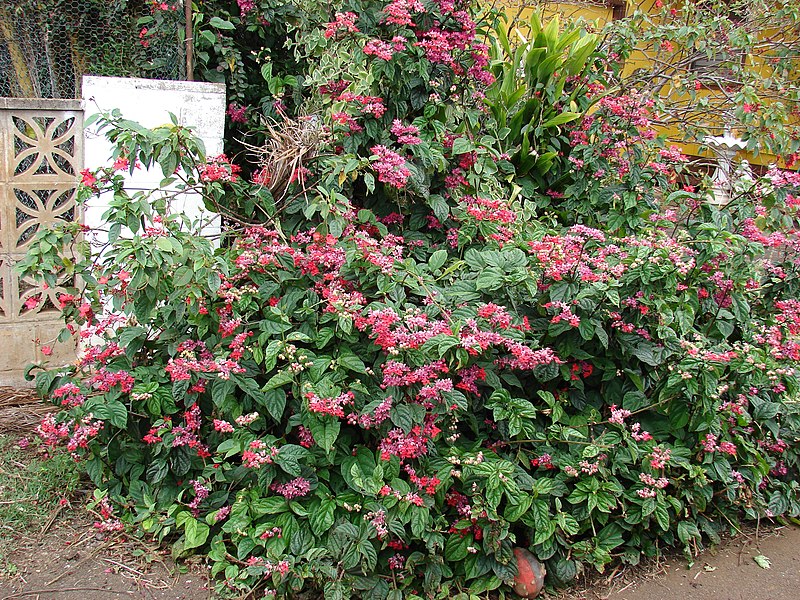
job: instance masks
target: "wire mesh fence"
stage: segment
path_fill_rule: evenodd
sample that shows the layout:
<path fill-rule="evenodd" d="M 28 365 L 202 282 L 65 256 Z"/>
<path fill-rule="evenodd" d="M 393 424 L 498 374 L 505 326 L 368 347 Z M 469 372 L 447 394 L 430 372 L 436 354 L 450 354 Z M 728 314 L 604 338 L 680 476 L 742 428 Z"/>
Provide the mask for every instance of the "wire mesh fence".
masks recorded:
<path fill-rule="evenodd" d="M 185 60 L 183 8 L 178 0 L 0 0 L 0 97 L 79 98 L 82 75 L 96 75 L 166 79 L 185 79 Z"/>

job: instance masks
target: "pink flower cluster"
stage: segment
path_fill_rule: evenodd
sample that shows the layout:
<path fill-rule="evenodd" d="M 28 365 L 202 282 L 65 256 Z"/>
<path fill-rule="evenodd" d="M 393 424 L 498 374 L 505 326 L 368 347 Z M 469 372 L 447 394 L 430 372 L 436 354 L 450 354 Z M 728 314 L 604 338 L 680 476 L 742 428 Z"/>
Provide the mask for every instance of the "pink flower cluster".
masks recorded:
<path fill-rule="evenodd" d="M 378 39 L 371 39 L 364 45 L 363 52 L 367 55 L 374 56 L 380 59 L 387 61 L 392 59 L 394 52 L 394 47 L 391 43 Z"/>
<path fill-rule="evenodd" d="M 709 453 L 720 452 L 732 456 L 736 456 L 737 450 L 736 445 L 733 443 L 728 441 L 718 442 L 718 437 L 709 432 L 701 442 L 701 444 L 705 452 Z"/>
<path fill-rule="evenodd" d="M 240 9 L 241 16 L 245 16 L 251 12 L 256 8 L 255 0 L 237 0 L 238 5 Z"/>
<path fill-rule="evenodd" d="M 378 539 L 382 539 L 386 537 L 389 532 L 386 520 L 386 511 L 382 509 L 375 511 L 370 511 L 363 516 L 364 520 L 371 524 L 375 528 Z"/>
<path fill-rule="evenodd" d="M 280 451 L 275 446 L 269 446 L 261 440 L 254 440 L 249 445 L 248 450 L 242 451 L 242 464 L 244 467 L 256 469 L 261 467 L 266 464 L 271 464 Z"/>
<path fill-rule="evenodd" d="M 367 96 L 355 94 L 351 92 L 342 92 L 336 99 L 340 101 L 348 102 L 352 102 L 358 105 L 362 114 L 368 114 L 378 118 L 382 117 L 387 110 L 382 98 L 374 96 Z"/>
<path fill-rule="evenodd" d="M 648 432 L 641 429 L 641 424 L 637 422 L 631 425 L 631 436 L 635 441 L 639 442 L 643 442 L 650 441 L 653 439 L 652 435 Z"/>
<path fill-rule="evenodd" d="M 375 409 L 371 414 L 364 414 L 358 415 L 351 413 L 348 417 L 348 423 L 352 425 L 357 425 L 364 429 L 371 429 L 377 427 L 389 418 L 391 409 L 393 404 L 393 396 L 387 396 Z"/>
<path fill-rule="evenodd" d="M 414 12 L 426 12 L 423 4 L 418 0 L 393 0 L 383 10 L 385 17 L 384 22 L 390 24 L 414 27 L 415 25 L 410 13 Z"/>
<path fill-rule="evenodd" d="M 417 145 L 421 143 L 421 140 L 418 136 L 419 130 L 415 125 L 404 126 L 399 119 L 394 119 L 391 128 L 391 133 L 397 137 L 398 143 L 406 145 Z"/>
<path fill-rule="evenodd" d="M 311 482 L 303 477 L 298 477 L 285 483 L 272 483 L 269 489 L 282 495 L 288 499 L 306 496 L 310 491 L 311 487 Z"/>
<path fill-rule="evenodd" d="M 416 472 L 410 465 L 407 464 L 403 466 L 409 477 L 409 481 L 418 487 L 420 490 L 429 495 L 435 495 L 437 488 L 441 483 L 441 480 L 435 476 L 419 476 Z"/>
<path fill-rule="evenodd" d="M 380 268 L 382 273 L 387 274 L 394 272 L 396 262 L 402 261 L 405 241 L 402 237 L 396 236 L 389 234 L 379 240 L 369 235 L 365 232 L 355 232 L 353 239 L 358 249 L 367 261 Z"/>
<path fill-rule="evenodd" d="M 244 368 L 234 361 L 229 359 L 215 359 L 212 353 L 207 348 L 204 342 L 188 340 L 179 345 L 177 349 L 178 356 L 169 360 L 165 370 L 170 376 L 172 381 L 190 380 L 193 373 L 216 373 L 222 379 L 228 379 L 231 374 L 245 373 Z"/>
<path fill-rule="evenodd" d="M 578 327 L 580 324 L 580 317 L 574 314 L 568 304 L 563 302 L 548 302 L 543 305 L 544 308 L 549 310 L 554 308 L 559 311 L 550 319 L 550 323 L 557 324 L 563 321 L 567 322 L 571 327 Z"/>
<path fill-rule="evenodd" d="M 196 480 L 190 480 L 189 483 L 193 487 L 195 494 L 195 498 L 187 505 L 191 510 L 192 514 L 197 518 L 199 515 L 199 505 L 210 495 L 210 488 L 201 482 Z"/>
<path fill-rule="evenodd" d="M 414 369 L 401 362 L 393 360 L 389 360 L 383 366 L 383 376 L 382 389 L 391 386 L 395 386 L 399 387 L 417 384 L 426 385 L 438 379 L 440 374 L 448 373 L 449 369 L 445 360 L 438 360 L 418 368 Z"/>
<path fill-rule="evenodd" d="M 424 500 L 416 492 L 409 492 L 404 494 L 397 490 L 385 484 L 378 492 L 378 496 L 392 496 L 398 500 L 404 501 L 417 506 L 424 506 Z"/>
<path fill-rule="evenodd" d="M 71 382 L 63 385 L 55 389 L 51 394 L 52 398 L 59 400 L 62 406 L 72 408 L 82 405 L 85 401 L 86 397 L 82 392 L 79 386 Z"/>
<path fill-rule="evenodd" d="M 395 428 L 390 430 L 380 444 L 381 458 L 388 461 L 392 456 L 396 456 L 402 460 L 417 458 L 428 453 L 428 443 L 442 431 L 436 426 L 433 415 L 428 415 L 422 425 L 415 425 L 407 435 L 401 428 Z"/>
<path fill-rule="evenodd" d="M 103 497 L 98 504 L 97 508 L 99 512 L 100 520 L 94 523 L 94 527 L 99 531 L 105 533 L 113 533 L 122 531 L 124 527 L 121 521 L 115 516 L 113 507 L 111 505 L 107 497 Z"/>
<path fill-rule="evenodd" d="M 369 150 L 373 153 L 372 162 L 372 166 L 378 174 L 379 181 L 400 189 L 404 188 L 412 172 L 407 168 L 405 159 L 395 152 L 382 145 L 376 145 Z"/>
<path fill-rule="evenodd" d="M 362 132 L 363 128 L 355 118 L 344 112 L 335 112 L 330 115 L 334 124 L 339 124 L 348 126 L 348 131 L 352 133 Z"/>
<path fill-rule="evenodd" d="M 132 389 L 135 382 L 133 377 L 126 371 L 123 370 L 114 372 L 109 371 L 104 367 L 100 367 L 86 382 L 94 389 L 101 392 L 109 392 L 113 387 L 118 386 L 123 393 L 129 393 Z"/>
<path fill-rule="evenodd" d="M 477 381 L 485 381 L 486 377 L 485 369 L 477 365 L 473 365 L 464 369 L 463 369 L 457 373 L 460 378 L 460 382 L 456 384 L 456 388 L 469 393 L 478 394 L 479 390 L 477 386 Z"/>
<path fill-rule="evenodd" d="M 213 424 L 215 431 L 222 433 L 233 433 L 234 429 L 233 425 L 228 422 L 224 420 L 214 419 Z"/>
<path fill-rule="evenodd" d="M 344 411 L 344 407 L 353 404 L 355 397 L 354 392 L 346 392 L 341 394 L 335 398 L 323 398 L 312 392 L 309 392 L 304 395 L 308 401 L 308 408 L 310 412 L 329 415 L 339 418 L 345 417 Z"/>
<path fill-rule="evenodd" d="M 623 425 L 625 419 L 631 415 L 631 412 L 628 410 L 619 408 L 615 405 L 611 405 L 610 409 L 611 415 L 609 419 L 609 423 L 614 423 L 619 425 Z"/>
<path fill-rule="evenodd" d="M 501 329 L 509 329 L 512 325 L 512 317 L 505 307 L 492 303 L 488 303 L 478 307 L 476 313 L 478 317 L 485 319 L 489 322 L 491 326 Z"/>
<path fill-rule="evenodd" d="M 650 498 L 654 498 L 657 494 L 657 490 L 666 488 L 669 483 L 668 478 L 660 477 L 657 479 L 651 475 L 646 473 L 639 473 L 639 480 L 647 486 L 649 486 L 637 491 L 638 496 L 643 499 Z"/>
<path fill-rule="evenodd" d="M 671 450 L 657 446 L 653 446 L 650 457 L 650 464 L 653 469 L 662 469 L 667 465 L 671 458 Z"/>
<path fill-rule="evenodd" d="M 334 37 L 338 33 L 344 31 L 344 32 L 355 33 L 360 31 L 355 24 L 358 18 L 356 14 L 352 12 L 337 12 L 335 15 L 335 21 L 327 23 L 326 29 L 323 35 L 327 38 Z"/>
<path fill-rule="evenodd" d="M 207 182 L 221 181 L 222 182 L 235 182 L 241 169 L 238 165 L 232 164 L 225 154 L 209 158 L 206 164 L 199 167 L 199 177 L 200 181 Z"/>
<path fill-rule="evenodd" d="M 91 413 L 83 417 L 80 421 L 70 420 L 62 422 L 57 421 L 56 416 L 52 413 L 44 416 L 37 428 L 37 433 L 45 445 L 53 447 L 59 445 L 66 440 L 66 449 L 72 454 L 74 458 L 78 458 L 76 453 L 80 449 L 86 449 L 90 440 L 99 434 L 104 426 L 104 422 L 94 419 Z"/>
<path fill-rule="evenodd" d="M 467 195 L 463 197 L 461 201 L 466 204 L 466 211 L 470 216 L 479 221 L 487 221 L 495 223 L 508 225 L 516 221 L 516 213 L 505 200 L 480 198 Z"/>
<path fill-rule="evenodd" d="M 196 403 L 184 413 L 184 425 L 179 426 L 175 426 L 171 429 L 174 436 L 172 447 L 188 446 L 189 448 L 196 449 L 198 456 L 206 457 L 210 456 L 208 448 L 199 438 L 202 415 L 200 407 Z"/>
<path fill-rule="evenodd" d="M 245 106 L 241 106 L 235 103 L 230 103 L 227 109 L 226 113 L 232 122 L 237 123 L 247 123 L 247 115 L 246 117 L 247 107 Z M 252 1 L 250 0 L 244 0 L 247 1 Z"/>

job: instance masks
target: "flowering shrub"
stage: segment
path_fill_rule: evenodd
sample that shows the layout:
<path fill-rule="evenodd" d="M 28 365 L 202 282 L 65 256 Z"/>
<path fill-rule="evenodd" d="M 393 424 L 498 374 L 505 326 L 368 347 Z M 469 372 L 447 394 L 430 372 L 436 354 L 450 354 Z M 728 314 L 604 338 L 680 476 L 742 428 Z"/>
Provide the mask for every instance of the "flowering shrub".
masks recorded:
<path fill-rule="evenodd" d="M 85 287 L 59 292 L 68 330 L 84 342 L 79 360 L 72 366 L 37 373 L 37 387 L 63 409 L 41 425 L 42 443 L 64 447 L 83 463 L 99 490 L 95 502 L 104 532 L 130 524 L 174 545 L 177 553 L 204 551 L 225 589 L 270 591 L 282 597 L 317 588 L 328 598 L 462 598 L 504 588 L 516 575 L 514 547 L 526 547 L 547 565 L 551 584 L 571 582 L 580 569 L 655 555 L 665 543 L 690 552 L 740 518 L 799 516 L 797 391 L 800 344 L 796 223 L 800 178 L 776 170 L 757 180 L 741 181 L 732 204 L 722 210 L 706 204 L 701 193 L 672 186 L 678 155 L 620 128 L 646 109 L 636 98 L 608 98 L 590 117 L 578 116 L 558 131 L 575 145 L 561 173 L 572 189 L 520 193 L 515 163 L 502 157 L 496 123 L 437 98 L 374 94 L 399 83 L 387 71 L 367 90 L 363 79 L 332 81 L 321 65 L 323 119 L 332 124 L 305 181 L 295 181 L 282 213 L 264 190 L 269 172 L 250 183 L 226 157 L 206 158 L 190 133 L 176 124 L 149 131 L 109 114 L 100 121 L 117 148 L 113 161 L 161 165 L 167 184 L 201 192 L 215 205 L 260 206 L 268 221 L 231 230 L 218 250 L 169 206 L 175 191 L 130 194 L 114 166 L 84 173 L 81 199 L 111 191 L 108 245 L 92 256 L 93 232 L 72 223 L 38 234 L 21 269 L 54 287 L 78 274 Z M 465 17 L 444 1 L 430 13 L 420 3 L 396 0 L 369 13 L 341 11 L 312 38 L 368 47 L 354 67 L 374 74 L 412 49 L 423 68 L 442 68 L 445 78 L 483 63 Z M 602 177 L 586 179 L 588 159 L 607 162 L 610 184 L 642 191 L 649 201 L 624 208 L 625 221 L 610 221 L 614 202 L 602 197 Z M 467 99 L 490 82 L 477 74 L 458 91 Z M 410 36 L 410 22 L 418 26 L 403 51 L 393 37 Z M 603 135 L 625 143 L 606 153 Z M 541 216 L 529 199 L 546 198 Z M 578 210 L 582 197 L 595 208 Z"/>

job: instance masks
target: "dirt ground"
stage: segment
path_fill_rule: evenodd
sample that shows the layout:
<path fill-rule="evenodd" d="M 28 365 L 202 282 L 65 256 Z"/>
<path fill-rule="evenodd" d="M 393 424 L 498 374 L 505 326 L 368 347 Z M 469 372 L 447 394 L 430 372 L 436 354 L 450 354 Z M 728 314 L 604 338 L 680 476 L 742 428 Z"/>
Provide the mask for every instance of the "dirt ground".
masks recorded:
<path fill-rule="evenodd" d="M 29 600 L 109 600 L 120 598 L 155 600 L 206 600 L 211 598 L 207 581 L 201 567 L 189 568 L 188 572 L 179 573 L 174 563 L 168 556 L 145 544 L 122 537 L 108 538 L 94 531 L 90 517 L 79 507 L 62 515 L 44 536 L 23 536 L 15 544 L 16 548 L 10 556 L 4 577 L 0 579 L 0 600 L 24 599 Z"/>
<path fill-rule="evenodd" d="M 575 591 L 565 596 L 563 600 L 800 600 L 800 527 L 774 527 L 760 532 L 749 530 L 735 538 L 725 541 L 717 550 L 702 552 L 691 568 L 687 568 L 687 561 L 681 556 L 674 556 L 653 564 L 611 574 L 590 589 Z M 757 556 L 766 556 L 770 563 L 770 568 L 760 567 L 753 558 Z"/>
<path fill-rule="evenodd" d="M 22 538 L 10 561 L 17 571 L 0 580 L 0 600 L 24 599 L 39 600 L 101 600 L 119 598 L 151 600 L 209 600 L 213 597 L 203 571 L 199 564 L 180 574 L 171 559 L 153 547 L 123 538 L 106 539 L 94 531 L 90 519 L 79 510 L 67 511 L 42 538 L 28 537 Z M 800 600 L 800 527 L 781 527 L 758 535 L 753 531 L 728 541 L 715 551 L 701 554 L 689 570 L 683 557 L 674 557 L 653 565 L 615 572 L 597 580 L 587 589 L 575 589 L 558 597 L 567 600 Z M 752 559 L 759 555 L 767 556 L 772 568 L 762 568 Z"/>

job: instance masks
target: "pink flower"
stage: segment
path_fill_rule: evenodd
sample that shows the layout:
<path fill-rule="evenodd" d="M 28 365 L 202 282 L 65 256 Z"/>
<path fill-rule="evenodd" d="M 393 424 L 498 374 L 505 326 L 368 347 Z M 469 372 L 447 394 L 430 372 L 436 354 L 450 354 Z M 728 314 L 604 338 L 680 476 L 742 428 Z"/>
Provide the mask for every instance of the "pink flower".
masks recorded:
<path fill-rule="evenodd" d="M 608 422 L 617 424 L 622 425 L 624 424 L 624 419 L 630 416 L 631 412 L 628 410 L 622 409 L 618 409 L 616 405 L 611 405 L 611 416 Z"/>
<path fill-rule="evenodd" d="M 405 160 L 398 154 L 381 145 L 377 145 L 370 149 L 374 156 L 372 166 L 377 171 L 379 181 L 386 183 L 399 189 L 405 187 L 408 179 L 411 175 L 411 171 L 406 166 Z"/>
<path fill-rule="evenodd" d="M 665 467 L 671 458 L 671 450 L 658 446 L 654 446 L 652 450 L 650 464 L 653 469 L 660 469 Z"/>
<path fill-rule="evenodd" d="M 336 35 L 338 31 L 343 31 L 353 33 L 360 31 L 355 25 L 358 17 L 355 13 L 349 12 L 342 13 L 338 12 L 335 15 L 335 21 L 328 23 L 324 35 L 326 38 L 330 38 Z"/>
<path fill-rule="evenodd" d="M 717 438 L 714 434 L 708 433 L 705 437 L 701 444 L 706 452 L 710 453 L 717 450 Z"/>
<path fill-rule="evenodd" d="M 653 439 L 651 434 L 649 432 L 641 430 L 641 424 L 637 422 L 631 426 L 631 435 L 634 440 L 640 442 L 649 441 Z"/>
<path fill-rule="evenodd" d="M 366 55 L 372 55 L 384 60 L 387 61 L 391 60 L 393 53 L 393 47 L 390 43 L 377 39 L 372 39 L 364 46 L 363 50 Z"/>
<path fill-rule="evenodd" d="M 230 103 L 228 107 L 226 112 L 232 122 L 239 123 L 247 123 L 247 118 L 246 114 L 247 110 L 247 107 L 239 105 L 235 103 Z"/>
<path fill-rule="evenodd" d="M 123 170 L 127 170 L 130 165 L 130 160 L 126 157 L 122 156 L 117 158 L 113 164 L 112 169 L 116 171 Z"/>
<path fill-rule="evenodd" d="M 384 8 L 385 19 L 385 23 L 403 26 L 414 26 L 414 22 L 411 17 L 411 12 L 425 12 L 423 4 L 418 0 L 393 0 L 389 5 Z"/>
<path fill-rule="evenodd" d="M 53 347 L 46 345 L 40 347 L 41 352 L 44 356 L 48 356 L 52 355 L 53 351 Z"/>
<path fill-rule="evenodd" d="M 284 496 L 285 498 L 290 499 L 307 495 L 311 489 L 311 485 L 310 481 L 302 477 L 298 477 L 286 483 L 274 483 L 270 485 L 270 489 Z"/>
<path fill-rule="evenodd" d="M 268 448 L 267 444 L 260 440 L 255 440 L 249 444 L 249 450 L 242 451 L 242 465 L 248 468 L 252 468 L 256 469 L 266 464 L 272 464 L 274 457 L 278 455 L 279 450 L 273 446 Z"/>
<path fill-rule="evenodd" d="M 305 394 L 308 401 L 308 408 L 310 412 L 330 415 L 339 418 L 344 418 L 344 406 L 352 404 L 354 400 L 355 396 L 352 392 L 347 392 L 342 394 L 336 398 L 322 398 L 311 392 Z"/>
<path fill-rule="evenodd" d="M 418 138 L 419 129 L 413 125 L 403 126 L 402 122 L 398 119 L 394 119 L 391 129 L 391 133 L 398 137 L 398 143 L 408 145 L 417 145 L 421 143 L 419 136 Z"/>
<path fill-rule="evenodd" d="M 213 424 L 216 431 L 223 433 L 233 433 L 234 429 L 232 425 L 228 421 L 222 420 L 214 419 Z"/>
<path fill-rule="evenodd" d="M 238 5 L 240 9 L 241 16 L 245 16 L 255 9 L 256 7 L 254 0 L 237 0 Z"/>
<path fill-rule="evenodd" d="M 87 187 L 94 188 L 96 187 L 97 179 L 92 172 L 88 169 L 83 169 L 80 173 L 82 177 L 81 184 Z"/>
<path fill-rule="evenodd" d="M 644 488 L 637 491 L 637 493 L 641 499 L 653 498 L 657 495 L 657 491 L 651 488 Z"/>

